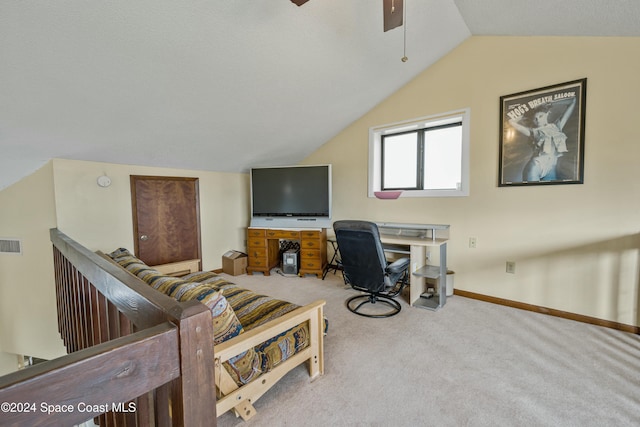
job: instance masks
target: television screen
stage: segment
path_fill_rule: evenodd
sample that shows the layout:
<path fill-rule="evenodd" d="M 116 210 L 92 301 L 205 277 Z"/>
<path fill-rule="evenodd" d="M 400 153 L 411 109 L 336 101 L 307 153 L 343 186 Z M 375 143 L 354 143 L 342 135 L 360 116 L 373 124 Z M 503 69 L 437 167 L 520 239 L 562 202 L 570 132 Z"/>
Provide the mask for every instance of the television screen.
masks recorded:
<path fill-rule="evenodd" d="M 289 227 L 314 227 L 327 228 L 331 226 L 331 165 L 314 165 L 312 166 L 295 166 L 256 168 L 251 169 L 251 182 L 252 226 Z"/>

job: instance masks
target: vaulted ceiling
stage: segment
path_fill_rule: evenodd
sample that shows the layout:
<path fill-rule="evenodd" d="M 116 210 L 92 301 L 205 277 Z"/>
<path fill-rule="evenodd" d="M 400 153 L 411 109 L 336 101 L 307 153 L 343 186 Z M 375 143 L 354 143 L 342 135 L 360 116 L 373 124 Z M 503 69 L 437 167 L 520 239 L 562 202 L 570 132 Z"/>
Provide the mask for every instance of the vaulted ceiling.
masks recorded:
<path fill-rule="evenodd" d="M 52 158 L 62 158 L 216 171 L 246 171 L 250 166 L 291 164 L 298 162 L 472 35 L 640 36 L 640 1 L 630 0 L 405 0 L 406 26 L 382 32 L 382 0 L 310 0 L 300 8 L 288 0 L 112 0 L 108 1 L 86 0 L 46 1 L 0 1 L 0 190 L 31 173 Z M 407 63 L 400 60 L 405 53 L 405 31 Z"/>

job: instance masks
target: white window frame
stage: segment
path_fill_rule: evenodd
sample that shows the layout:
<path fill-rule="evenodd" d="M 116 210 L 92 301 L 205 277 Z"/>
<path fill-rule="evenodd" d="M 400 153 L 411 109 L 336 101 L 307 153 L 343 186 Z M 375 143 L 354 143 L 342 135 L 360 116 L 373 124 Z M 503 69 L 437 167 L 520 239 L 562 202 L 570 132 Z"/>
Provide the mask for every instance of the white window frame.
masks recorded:
<path fill-rule="evenodd" d="M 397 133 L 404 131 L 423 129 L 453 123 L 462 122 L 462 140 L 461 179 L 460 188 L 456 189 L 428 190 L 404 190 L 400 197 L 464 197 L 469 195 L 470 135 L 470 108 L 463 109 L 379 126 L 369 128 L 369 160 L 368 183 L 368 197 L 375 197 L 375 192 L 381 191 L 382 171 L 382 135 Z"/>

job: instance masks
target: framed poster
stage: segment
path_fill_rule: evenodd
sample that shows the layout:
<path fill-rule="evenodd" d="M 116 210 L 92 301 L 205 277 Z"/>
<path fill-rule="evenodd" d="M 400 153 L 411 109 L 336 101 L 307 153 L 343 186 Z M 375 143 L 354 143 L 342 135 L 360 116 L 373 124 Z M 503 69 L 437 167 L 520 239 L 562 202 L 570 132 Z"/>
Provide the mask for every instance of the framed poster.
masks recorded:
<path fill-rule="evenodd" d="M 586 92 L 586 79 L 568 82 L 500 97 L 499 182 L 499 186 L 517 186 L 563 184 L 583 184 L 584 140 Z"/>

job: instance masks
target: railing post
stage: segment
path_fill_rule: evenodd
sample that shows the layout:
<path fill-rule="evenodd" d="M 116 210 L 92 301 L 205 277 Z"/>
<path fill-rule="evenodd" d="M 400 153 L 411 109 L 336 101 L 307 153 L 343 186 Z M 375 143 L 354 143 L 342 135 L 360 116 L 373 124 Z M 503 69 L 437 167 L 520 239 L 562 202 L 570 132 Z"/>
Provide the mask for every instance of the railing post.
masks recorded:
<path fill-rule="evenodd" d="M 173 395 L 172 401 L 176 402 L 173 413 L 174 419 L 182 419 L 184 426 L 209 426 L 216 425 L 216 407 L 213 340 L 213 326 L 211 313 L 207 307 L 197 301 L 189 301 L 180 315 L 175 320 L 179 326 L 181 377 L 174 380 Z"/>

